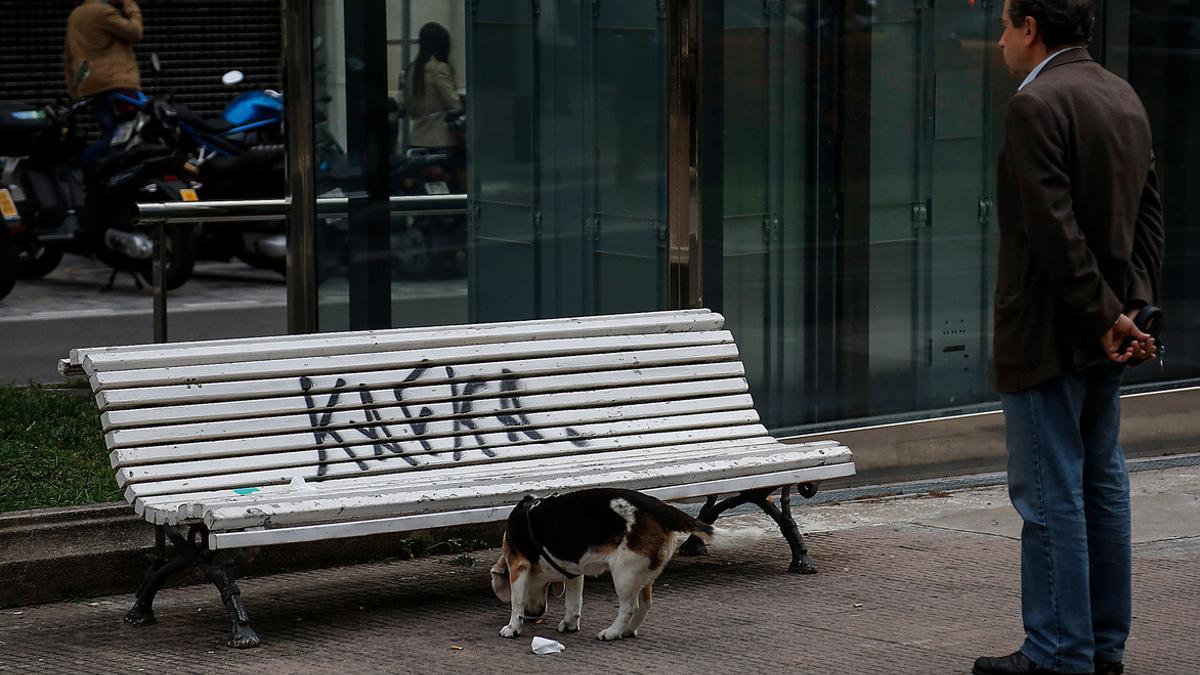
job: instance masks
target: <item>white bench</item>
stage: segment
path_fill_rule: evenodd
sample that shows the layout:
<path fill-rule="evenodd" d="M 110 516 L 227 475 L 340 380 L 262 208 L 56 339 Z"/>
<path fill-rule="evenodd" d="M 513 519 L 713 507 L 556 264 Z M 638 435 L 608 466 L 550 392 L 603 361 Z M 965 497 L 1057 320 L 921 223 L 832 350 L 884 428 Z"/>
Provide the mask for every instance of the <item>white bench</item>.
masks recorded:
<path fill-rule="evenodd" d="M 503 520 L 523 495 L 606 485 L 637 489 L 666 500 L 709 497 L 700 517 L 712 523 L 723 510 L 749 501 L 758 504 L 779 523 L 792 548 L 792 571 L 814 572 L 789 509 L 789 486 L 810 497 L 819 481 L 854 474 L 850 450 L 834 442 L 781 445 L 758 421 L 731 333 L 722 330 L 723 318 L 707 309 L 447 327 L 365 331 L 74 350 L 59 368 L 86 372 L 95 393 L 116 478 L 136 512 L 157 527 L 157 557 L 125 621 L 137 625 L 154 623 L 153 597 L 168 575 L 194 564 L 219 588 L 232 620 L 231 647 L 258 644 L 231 574 L 214 556 L 227 549 L 360 536 Z M 767 498 L 783 487 L 779 506 Z M 175 557 L 167 558 L 167 539 L 174 543 Z"/>

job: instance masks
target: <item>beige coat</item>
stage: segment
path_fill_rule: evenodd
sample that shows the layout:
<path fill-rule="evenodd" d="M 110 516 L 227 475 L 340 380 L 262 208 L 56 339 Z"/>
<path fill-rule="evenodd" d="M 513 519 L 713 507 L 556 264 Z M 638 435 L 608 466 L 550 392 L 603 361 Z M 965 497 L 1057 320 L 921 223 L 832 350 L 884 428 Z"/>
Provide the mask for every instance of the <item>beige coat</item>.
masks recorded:
<path fill-rule="evenodd" d="M 444 147 L 460 145 L 459 136 L 449 133 L 444 120 L 444 112 L 460 109 L 461 105 L 450 66 L 434 58 L 425 64 L 424 79 L 424 90 L 420 96 L 414 96 L 412 78 L 405 82 L 405 98 L 408 114 L 412 120 L 409 145 L 425 147 Z"/>
<path fill-rule="evenodd" d="M 143 25 L 141 12 L 135 0 L 126 0 L 124 17 L 119 11 L 103 0 L 87 0 L 73 10 L 69 16 L 64 51 L 65 76 L 68 93 L 74 97 L 80 98 L 115 89 L 140 89 L 140 80 L 138 66 L 132 45 L 143 39 Z M 91 69 L 90 75 L 74 90 L 73 83 L 82 61 L 88 61 Z"/>

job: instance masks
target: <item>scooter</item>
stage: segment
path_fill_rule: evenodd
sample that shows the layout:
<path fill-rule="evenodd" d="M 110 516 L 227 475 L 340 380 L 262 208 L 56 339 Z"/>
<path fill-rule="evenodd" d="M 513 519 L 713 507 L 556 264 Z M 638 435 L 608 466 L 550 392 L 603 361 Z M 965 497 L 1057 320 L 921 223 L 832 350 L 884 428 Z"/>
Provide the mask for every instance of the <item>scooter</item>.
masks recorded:
<path fill-rule="evenodd" d="M 254 90 L 239 94 L 224 110 L 220 118 L 203 118 L 184 106 L 167 102 L 164 113 L 178 131 L 175 137 L 182 151 L 190 155 L 186 168 L 198 182 L 199 192 L 205 200 L 227 200 L 281 198 L 286 192 L 285 154 L 283 142 L 283 103 L 281 93 L 271 90 Z M 196 229 L 197 256 L 209 260 L 229 260 L 235 257 L 253 266 L 286 273 L 286 242 L 284 225 L 276 221 L 243 223 L 237 228 L 199 225 Z M 227 85 L 239 84 L 243 79 L 242 72 L 234 70 L 225 74 L 221 81 Z"/>
<path fill-rule="evenodd" d="M 43 107 L 11 102 L 0 107 L 0 156 L 6 156 L 1 182 L 13 203 L 5 216 L 8 233 L 17 251 L 16 273 L 19 278 L 40 278 L 56 268 L 65 251 L 98 258 L 114 269 L 106 288 L 111 288 L 119 271 L 132 272 L 138 286 L 152 279 L 153 238 L 151 229 L 135 225 L 131 219 L 132 206 L 139 201 L 185 201 L 196 198 L 194 186 L 180 178 L 182 161 L 170 148 L 152 141 L 153 106 L 138 92 L 123 95 L 135 115 L 124 120 L 109 140 L 110 154 L 84 173 L 78 164 L 85 144 L 76 124 L 76 114 L 88 104 L 86 100 Z M 172 226 L 167 233 L 167 287 L 176 289 L 190 277 L 194 263 L 194 236 L 188 227 Z M 81 77 L 87 77 L 87 67 L 81 69 Z"/>

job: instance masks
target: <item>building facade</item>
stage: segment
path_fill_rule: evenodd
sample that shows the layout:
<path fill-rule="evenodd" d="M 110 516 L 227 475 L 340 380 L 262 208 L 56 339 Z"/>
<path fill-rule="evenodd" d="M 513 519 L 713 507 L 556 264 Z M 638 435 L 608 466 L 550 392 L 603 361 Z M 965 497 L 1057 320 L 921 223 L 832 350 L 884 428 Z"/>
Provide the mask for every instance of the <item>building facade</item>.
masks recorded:
<path fill-rule="evenodd" d="M 350 195 L 349 217 L 312 219 L 314 293 L 304 294 L 319 330 L 473 322 L 704 306 L 722 312 L 736 337 L 760 413 L 777 433 L 795 433 L 996 410 L 989 365 L 996 250 L 995 159 L 1003 137 L 1004 108 L 1019 82 L 1005 70 L 998 46 L 1000 0 L 538 0 L 527 2 L 490 0 L 288 0 L 303 25 L 292 44 L 311 41 L 312 162 L 296 164 L 313 188 L 303 199 Z M 1151 116 L 1169 240 L 1161 300 L 1168 314 L 1165 363 L 1129 369 L 1130 391 L 1187 388 L 1200 374 L 1200 199 L 1195 148 L 1200 135 L 1200 13 L 1187 0 L 1101 1 L 1091 56 L 1134 84 Z M 447 62 L 466 111 L 461 189 L 469 195 L 467 213 L 430 222 L 375 210 L 391 195 L 411 193 L 396 172 L 410 141 L 402 76 L 419 53 L 418 32 L 429 21 L 444 26 L 452 39 Z"/>

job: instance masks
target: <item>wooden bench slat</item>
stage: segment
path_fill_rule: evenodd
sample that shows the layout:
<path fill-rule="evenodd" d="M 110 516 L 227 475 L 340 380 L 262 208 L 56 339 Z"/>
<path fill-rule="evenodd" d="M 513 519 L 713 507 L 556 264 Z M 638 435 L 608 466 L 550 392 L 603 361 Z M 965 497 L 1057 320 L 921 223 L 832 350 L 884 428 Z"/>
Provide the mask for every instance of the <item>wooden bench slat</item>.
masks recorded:
<path fill-rule="evenodd" d="M 174 342 L 150 345 L 145 344 L 78 348 L 70 350 L 66 361 L 75 366 L 81 366 L 85 357 L 93 355 L 143 352 L 154 349 L 185 349 L 210 345 L 217 343 L 240 347 L 252 347 L 264 344 L 273 344 L 282 339 L 294 339 L 299 340 L 344 338 L 359 339 L 365 333 L 361 329 L 296 335 L 274 335 Z M 424 326 L 376 330 L 371 333 L 403 335 L 427 332 L 431 330 L 474 327 L 481 330 L 511 325 L 534 326 L 549 326 L 583 322 L 601 322 L 618 317 L 626 317 L 630 319 L 646 319 L 653 323 L 661 316 L 720 316 L 708 309 L 681 309 L 683 310 L 657 311 L 611 315 L 601 315 L 468 324 L 451 324 L 435 327 Z"/>
<path fill-rule="evenodd" d="M 205 510 L 230 506 L 252 507 L 264 503 L 280 503 L 299 500 L 343 498 L 378 495 L 387 492 L 440 489 L 452 486 L 457 490 L 468 490 L 471 486 L 526 479 L 532 477 L 559 478 L 613 470 L 653 470 L 657 467 L 684 461 L 727 461 L 743 457 L 784 453 L 798 456 L 837 459 L 843 447 L 835 443 L 824 443 L 786 446 L 773 439 L 745 443 L 739 441 L 720 446 L 709 443 L 624 450 L 568 457 L 561 455 L 553 457 L 440 468 L 403 475 L 360 476 L 346 479 L 268 486 L 240 495 L 231 490 L 211 491 L 196 495 L 171 495 L 140 498 L 136 502 L 147 511 L 158 511 L 152 516 L 169 524 L 202 517 Z"/>
<path fill-rule="evenodd" d="M 414 348 L 431 349 L 447 347 L 619 335 L 709 331 L 722 328 L 723 318 L 715 314 L 680 314 L 672 316 L 619 316 L 548 322 L 498 324 L 484 327 L 470 325 L 439 327 L 413 331 L 366 331 L 334 337 L 320 335 L 295 338 L 280 336 L 275 340 L 256 343 L 214 341 L 193 346 L 156 346 L 145 349 L 87 353 L 81 360 L 86 373 L 99 369 L 107 371 L 216 364 L 234 361 L 245 363 L 263 360 L 403 351 Z"/>
<path fill-rule="evenodd" d="M 418 455 L 414 456 L 388 455 L 375 456 L 367 447 L 358 455 L 365 460 L 361 465 L 349 460 L 335 463 L 313 464 L 302 467 L 210 476 L 129 485 L 125 493 L 127 500 L 132 502 L 138 496 L 228 488 L 253 487 L 289 482 L 295 475 L 310 479 L 322 476 L 333 476 L 408 471 L 414 469 L 410 461 L 436 462 L 436 455 Z M 547 430 L 543 435 L 544 442 L 559 441 L 572 443 L 581 437 L 590 440 L 597 436 L 626 436 L 653 431 L 682 431 L 729 425 L 750 425 L 758 422 L 758 415 L 752 410 L 733 411 L 682 415 L 666 418 L 649 418 L 582 425 L 575 428 L 580 436 L 570 438 L 562 428 Z M 475 437 L 467 437 L 460 450 L 472 460 L 486 460 Z M 508 445 L 504 456 L 509 456 L 519 452 L 520 445 Z M 489 445 L 503 442 L 504 436 L 485 437 Z M 318 459 L 317 451 L 313 450 L 314 460 Z M 329 458 L 335 456 L 330 449 Z"/>
<path fill-rule="evenodd" d="M 727 343 L 719 345 L 627 351 L 605 355 L 588 354 L 569 356 L 555 356 L 521 360 L 501 360 L 455 366 L 455 379 L 466 381 L 496 379 L 508 370 L 521 377 L 549 376 L 561 372 L 586 373 L 617 377 L 628 370 L 658 367 L 675 367 L 679 364 L 702 366 L 707 365 L 735 370 L 728 375 L 745 375 L 735 345 Z M 103 390 L 97 393 L 97 404 L 101 411 L 147 408 L 152 411 L 169 405 L 225 401 L 240 402 L 285 395 L 294 392 L 297 382 L 295 377 L 225 382 L 216 381 L 200 385 L 178 384 Z M 349 386 L 373 388 L 395 386 L 403 383 L 404 374 L 394 370 L 341 373 Z M 444 372 L 434 370 L 429 376 L 429 382 L 449 381 Z M 327 394 L 333 387 L 316 386 L 310 392 L 314 394 Z"/>
<path fill-rule="evenodd" d="M 481 399 L 473 402 L 473 413 L 468 416 L 459 413 L 456 402 L 407 407 L 395 406 L 371 409 L 370 416 L 361 408 L 332 412 L 327 420 L 319 407 L 312 414 L 254 419 L 238 419 L 110 431 L 104 436 L 109 448 L 115 449 L 227 438 L 243 438 L 247 441 L 306 432 L 314 437 L 306 446 L 311 446 L 318 436 L 334 438 L 331 434 L 370 441 L 382 434 L 396 443 L 430 441 L 441 436 L 456 436 L 475 432 L 532 429 L 603 419 L 624 419 L 754 407 L 754 402 L 745 393 L 746 383 L 738 377 L 695 385 L 691 383 L 667 384 L 633 388 L 596 397 L 611 400 L 609 405 L 588 406 L 586 400 L 573 394 L 549 394 L 528 396 L 529 405 L 516 408 L 507 403 L 512 399 Z M 693 393 L 703 398 L 685 398 Z M 427 409 L 431 414 L 420 416 Z"/>
<path fill-rule="evenodd" d="M 612 336 L 480 345 L 359 354 L 319 356 L 246 362 L 234 362 L 165 368 L 148 368 L 129 370 L 89 370 L 93 390 L 117 387 L 146 386 L 183 382 L 195 385 L 215 381 L 248 380 L 291 375 L 295 377 L 333 374 L 363 370 L 389 370 L 457 364 L 516 357 L 523 358 L 552 356 L 562 354 L 603 353 L 655 348 L 708 345 L 733 342 L 729 331 L 707 331 L 703 332 Z"/>
<path fill-rule="evenodd" d="M 723 457 L 777 451 L 782 445 L 770 437 L 762 437 L 718 442 L 682 443 L 676 445 L 628 449 L 577 455 L 569 462 L 548 463 L 540 459 L 524 459 L 505 462 L 467 465 L 456 464 L 412 473 L 401 479 L 394 475 L 381 475 L 304 483 L 322 496 L 364 494 L 394 489 L 402 482 L 405 487 L 444 486 L 449 483 L 462 487 L 528 473 L 546 472 L 550 475 L 601 470 L 606 466 L 648 466 L 679 459 L 690 453 Z M 169 514 L 168 525 L 182 520 L 197 519 L 203 515 L 197 508 L 211 508 L 222 505 L 249 504 L 267 500 L 296 498 L 297 488 L 289 484 L 262 487 L 249 494 L 236 494 L 232 489 L 182 495 L 165 495 L 139 498 L 135 503 L 141 510 L 156 510 L 162 514 Z"/>
<path fill-rule="evenodd" d="M 360 409 L 364 407 L 361 401 L 364 392 L 376 404 L 372 407 L 396 406 L 398 395 L 408 406 L 438 403 L 452 399 L 458 401 L 479 401 L 495 397 L 507 385 L 520 387 L 512 394 L 519 397 L 522 409 L 537 405 L 527 397 L 554 393 L 578 395 L 579 390 L 598 391 L 598 404 L 614 395 L 621 395 L 621 387 L 687 383 L 696 386 L 695 395 L 705 393 L 704 383 L 729 378 L 741 378 L 743 369 L 737 362 L 689 365 L 529 377 L 506 377 L 502 382 L 498 371 L 496 380 L 450 381 L 443 375 L 432 382 L 424 378 L 406 385 L 381 388 L 369 388 L 346 385 L 336 403 L 323 407 L 321 411 Z M 271 398 L 110 411 L 101 414 L 101 422 L 105 431 L 132 427 L 271 417 L 309 412 L 308 398 L 313 396 L 314 387 L 305 392 L 293 388 L 292 395 Z"/>
<path fill-rule="evenodd" d="M 383 493 L 375 495 L 324 499 L 318 497 L 291 502 L 260 503 L 251 507 L 231 506 L 209 510 L 203 520 L 210 530 L 225 530 L 318 523 L 333 520 L 363 519 L 437 511 L 475 508 L 515 498 L 527 493 L 537 493 L 593 487 L 617 486 L 637 490 L 695 481 L 699 478 L 720 479 L 739 477 L 758 473 L 794 470 L 827 463 L 824 458 L 815 458 L 807 453 L 781 453 L 749 456 L 727 461 L 712 459 L 676 463 L 653 473 L 631 470 L 621 470 L 550 480 L 533 477 L 508 483 L 494 483 L 465 490 L 452 487 Z"/>
<path fill-rule="evenodd" d="M 220 458 L 184 459 L 169 462 L 124 466 L 117 473 L 118 482 L 123 488 L 127 483 L 239 472 L 250 470 L 307 464 L 312 464 L 318 455 L 317 447 L 325 447 L 327 453 L 337 457 L 340 453 L 326 444 L 317 446 L 310 443 L 310 447 L 296 451 L 261 453 Z M 533 437 L 543 435 L 538 426 L 512 427 L 499 418 L 480 422 L 477 417 L 472 429 L 448 419 L 440 430 L 431 423 L 420 436 L 410 425 L 411 436 L 401 436 L 393 432 L 388 435 L 394 447 L 388 449 L 388 454 L 414 457 L 439 452 L 452 452 L 457 447 L 466 448 L 464 435 L 492 435 L 511 440 L 498 446 L 509 446 L 514 435 L 527 440 Z M 522 408 L 522 413 L 532 425 L 537 425 L 545 412 L 547 418 L 562 411 L 544 411 Z M 660 387 L 639 399 L 664 404 L 670 402 L 667 390 Z M 731 409 L 715 402 L 710 405 L 700 404 L 687 406 L 686 410 L 693 413 L 707 409 Z M 572 436 L 582 448 L 590 444 L 587 435 Z M 739 393 L 745 390 L 744 383 L 740 388 L 731 383 L 728 389 L 730 393 Z M 723 393 L 710 386 L 710 395 L 716 399 Z M 339 461 L 355 461 L 348 452 Z M 559 394 L 560 402 L 567 402 L 568 396 Z M 550 423 L 542 425 L 553 427 L 562 425 Z M 373 446 L 367 456 L 376 454 Z M 654 393 L 664 394 L 656 400 Z M 616 415 L 610 415 L 608 419 L 618 419 Z M 350 435 L 348 431 L 342 435 L 344 439 Z M 328 433 L 328 429 L 323 427 L 322 434 Z M 364 442 L 374 443 L 367 437 Z M 214 434 L 204 434 L 209 439 Z M 497 406 L 499 413 L 505 412 Z"/>
<path fill-rule="evenodd" d="M 695 428 L 695 417 L 676 420 L 681 429 L 660 428 L 643 420 L 621 426 L 624 434 L 602 435 L 604 431 L 613 429 L 611 425 L 581 425 L 576 429 L 587 442 L 587 446 L 580 446 L 575 437 L 553 440 L 500 444 L 509 440 L 505 432 L 489 432 L 483 435 L 486 441 L 493 443 L 493 452 L 507 456 L 583 452 L 596 452 L 607 449 L 650 447 L 676 443 L 687 443 L 700 441 L 733 440 L 767 433 L 762 425 L 756 423 L 728 423 L 732 413 L 718 413 L 718 417 L 707 417 L 708 422 L 719 420 L 725 424 Z M 443 438 L 431 446 L 435 452 L 412 456 L 421 462 L 421 467 L 434 466 L 448 462 L 467 465 L 468 459 L 454 460 L 454 438 Z M 141 474 L 131 473 L 135 468 L 161 466 L 138 461 L 121 467 L 122 454 L 140 453 L 140 449 L 115 450 L 108 456 L 118 470 L 118 483 L 124 484 L 149 482 Z M 317 449 L 312 447 L 287 453 L 266 453 L 261 455 L 267 463 L 277 461 L 280 466 L 295 466 L 293 459 L 307 456 L 309 465 L 318 455 Z M 331 465 L 340 461 L 353 461 L 342 449 L 325 450 Z M 371 446 L 351 446 L 352 452 L 371 459 L 373 465 L 375 461 Z M 735 412 L 731 416 L 741 419 L 749 417 Z M 338 470 L 330 470 L 330 477 L 339 476 Z M 406 461 L 396 462 L 397 466 L 411 465 Z M 463 446 L 463 452 L 479 448 Z M 222 459 L 213 457 L 203 461 Z M 174 466 L 172 461 L 165 466 Z"/>
<path fill-rule="evenodd" d="M 113 430 L 104 436 L 110 449 L 167 443 L 196 438 L 217 439 L 305 432 L 324 434 L 331 432 L 362 433 L 363 428 L 378 433 L 395 426 L 406 427 L 398 433 L 387 433 L 398 442 L 464 432 L 474 428 L 484 431 L 508 427 L 512 429 L 571 423 L 577 410 L 581 420 L 587 419 L 591 408 L 609 409 L 638 404 L 664 404 L 682 399 L 718 397 L 744 393 L 749 387 L 743 378 L 600 389 L 593 392 L 565 392 L 514 397 L 510 395 L 476 399 L 466 403 L 455 400 L 412 404 L 396 402 L 366 408 L 351 391 L 344 396 L 359 405 L 342 407 L 327 407 L 322 400 L 314 401 L 313 409 L 306 409 L 304 399 L 299 397 L 296 414 L 246 419 L 222 420 Z M 623 416 L 619 408 L 610 412 L 608 417 Z M 743 407 L 753 407 L 748 398 L 742 401 Z"/>
<path fill-rule="evenodd" d="M 339 538 L 412 531 L 451 526 L 503 521 L 509 516 L 514 504 L 507 503 L 473 509 L 295 527 L 212 533 L 209 538 L 210 550 L 224 550 L 245 547 L 329 540 Z M 684 483 L 662 487 L 642 488 L 644 493 L 666 501 L 679 500 L 717 494 L 728 494 L 746 490 L 794 484 L 802 482 L 816 482 L 854 475 L 854 464 L 848 461 L 835 464 L 802 468 L 797 470 L 765 473 L 733 478 Z"/>
<path fill-rule="evenodd" d="M 461 476 L 456 470 L 452 476 L 428 477 L 431 472 L 420 472 L 406 477 L 405 481 L 335 481 L 282 486 L 270 493 L 239 496 L 228 493 L 216 498 L 167 502 L 155 505 L 147 502 L 145 509 L 147 518 L 167 524 L 200 521 L 209 512 L 231 507 L 239 507 L 248 511 L 265 506 L 280 507 L 289 503 L 336 500 L 343 504 L 357 498 L 374 499 L 382 494 L 406 493 L 426 495 L 452 487 L 458 494 L 499 484 L 512 484 L 537 480 L 554 481 L 569 481 L 612 472 L 635 472 L 650 475 L 668 473 L 681 462 L 702 462 L 711 468 L 742 463 L 749 458 L 785 454 L 799 461 L 802 456 L 817 464 L 827 461 L 840 461 L 842 447 L 837 445 L 815 448 L 804 448 L 769 442 L 746 447 L 732 446 L 704 451 L 694 451 L 694 455 L 676 452 L 653 454 L 644 451 L 629 453 L 609 453 L 609 462 L 597 461 L 591 455 L 564 462 L 561 456 L 535 462 L 515 462 L 479 465 L 471 468 L 478 472 Z"/>

